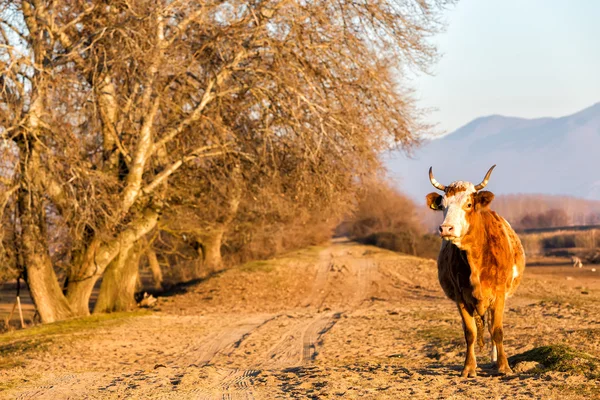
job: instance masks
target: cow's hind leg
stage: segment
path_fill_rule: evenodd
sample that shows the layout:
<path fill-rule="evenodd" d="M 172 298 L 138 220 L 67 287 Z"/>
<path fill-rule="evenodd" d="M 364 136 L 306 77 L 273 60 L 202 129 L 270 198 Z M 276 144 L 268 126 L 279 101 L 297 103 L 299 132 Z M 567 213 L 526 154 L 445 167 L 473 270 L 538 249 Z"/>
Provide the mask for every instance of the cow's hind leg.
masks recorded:
<path fill-rule="evenodd" d="M 464 303 L 458 303 L 458 307 L 462 318 L 464 334 L 467 347 L 465 362 L 461 377 L 477 377 L 476 367 L 477 368 L 475 353 L 475 344 L 477 336 L 477 328 L 475 320 L 473 316 L 473 310 L 468 311 Z"/>
<path fill-rule="evenodd" d="M 503 293 L 499 293 L 497 297 L 496 301 L 491 310 L 491 320 L 489 321 L 491 328 L 492 340 L 497 349 L 497 369 L 499 373 L 504 374 L 512 373 L 512 371 L 508 363 L 507 357 L 503 347 L 503 316 L 505 300 L 505 297 Z"/>
<path fill-rule="evenodd" d="M 491 308 L 490 310 L 489 308 L 487 312 L 488 330 L 490 334 L 492 348 L 491 349 L 490 355 L 491 363 L 495 365 L 496 365 L 497 361 L 497 354 L 498 356 L 496 344 L 493 339 L 493 326 L 492 321 L 493 321 Z"/>

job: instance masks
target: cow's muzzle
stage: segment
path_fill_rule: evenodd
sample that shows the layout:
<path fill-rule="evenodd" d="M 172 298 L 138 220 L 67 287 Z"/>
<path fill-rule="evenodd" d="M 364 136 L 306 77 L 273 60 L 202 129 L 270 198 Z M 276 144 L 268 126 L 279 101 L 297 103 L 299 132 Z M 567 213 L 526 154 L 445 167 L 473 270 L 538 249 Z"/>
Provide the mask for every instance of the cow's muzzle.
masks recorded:
<path fill-rule="evenodd" d="M 445 224 L 443 224 L 439 226 L 439 233 L 442 238 L 446 240 L 450 240 L 450 241 L 456 238 L 457 237 L 455 234 L 454 227 L 451 225 Z"/>

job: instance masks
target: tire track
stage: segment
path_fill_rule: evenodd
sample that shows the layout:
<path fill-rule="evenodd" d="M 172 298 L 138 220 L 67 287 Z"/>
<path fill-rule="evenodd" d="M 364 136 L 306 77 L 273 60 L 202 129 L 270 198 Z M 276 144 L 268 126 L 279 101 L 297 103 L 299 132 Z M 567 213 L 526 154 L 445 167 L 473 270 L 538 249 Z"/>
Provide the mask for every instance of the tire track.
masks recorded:
<path fill-rule="evenodd" d="M 260 315 L 247 318 L 232 326 L 227 326 L 215 333 L 195 344 L 192 348 L 187 350 L 191 352 L 176 360 L 177 364 L 185 364 L 197 366 L 203 366 L 208 365 L 217 354 L 228 352 L 227 354 L 231 354 L 251 333 L 278 317 L 278 315 Z"/>
<path fill-rule="evenodd" d="M 336 323 L 343 313 L 337 312 L 313 322 L 309 324 L 302 337 L 302 359 L 301 364 L 306 364 L 312 362 L 318 354 L 316 345 L 319 344 L 321 337 L 327 333 Z"/>
<path fill-rule="evenodd" d="M 259 363 L 258 367 L 262 369 L 282 369 L 300 366 L 312 362 L 318 353 L 317 348 L 319 342 L 326 333 L 332 328 L 342 315 L 340 312 L 329 312 L 310 318 L 306 318 L 284 334 L 279 341 L 272 346 L 264 357 L 264 361 Z"/>
<path fill-rule="evenodd" d="M 319 344 L 323 338 L 333 327 L 344 313 L 348 313 L 360 306 L 368 296 L 378 265 L 371 260 L 358 258 L 349 254 L 335 255 L 328 249 L 319 254 L 320 261 L 318 265 L 311 293 L 303 304 L 304 307 L 312 307 L 323 308 L 325 300 L 337 303 L 335 309 L 324 313 L 319 313 L 313 317 L 305 317 L 285 333 L 266 353 L 263 361 L 258 364 L 259 369 L 283 369 L 306 365 L 314 361 L 318 353 Z"/>
<path fill-rule="evenodd" d="M 313 317 L 302 317 L 302 320 L 281 336 L 279 340 L 272 345 L 256 366 L 262 369 L 282 369 L 295 367 L 307 364 L 313 361 L 318 353 L 318 345 L 324 335 L 332 328 L 344 312 L 340 310 L 317 314 Z M 329 248 L 320 252 L 314 280 L 310 294 L 300 305 L 305 308 L 321 308 L 331 291 L 331 286 L 335 284 L 332 279 L 338 271 L 335 267 L 335 256 Z"/>
<path fill-rule="evenodd" d="M 378 268 L 376 263 L 371 260 L 365 259 L 361 259 L 359 260 L 355 260 L 354 265 L 357 270 L 356 272 L 357 288 L 352 306 L 355 308 L 359 307 L 368 296 L 372 283 L 376 281 L 374 276 Z"/>
<path fill-rule="evenodd" d="M 106 396 L 128 397 L 131 389 L 143 382 L 147 388 L 152 387 L 155 392 L 163 392 L 157 398 L 171 398 L 165 391 L 177 390 L 178 394 L 172 398 L 194 398 L 253 399 L 253 379 L 260 374 L 260 370 L 251 370 L 216 368 L 210 365 L 217 354 L 230 354 L 238 348 L 250 334 L 276 318 L 279 315 L 263 314 L 249 317 L 221 327 L 218 331 L 171 349 L 176 357 L 167 356 L 150 371 L 133 374 L 124 372 L 114 376 L 112 380 L 98 386 L 98 381 L 94 382 L 99 398 Z M 83 393 L 80 382 L 70 375 L 53 378 L 49 384 L 24 393 L 21 398 L 49 398 L 61 394 L 55 390 L 59 387 L 72 393 Z M 197 389 L 187 390 L 182 385 L 183 380 L 198 375 L 198 371 L 209 371 L 207 378 L 210 384 Z"/>
<path fill-rule="evenodd" d="M 301 303 L 301 307 L 320 306 L 325 298 L 327 293 L 325 291 L 332 262 L 334 256 L 328 248 L 319 253 L 319 261 L 317 265 L 317 269 L 311 291 L 310 295 Z"/>
<path fill-rule="evenodd" d="M 235 350 L 241 346 L 242 342 L 254 332 L 280 316 L 278 315 L 263 315 L 245 319 L 236 325 L 227 327 L 211 337 L 208 341 L 204 340 L 204 346 L 198 358 L 194 358 L 194 362 L 190 365 L 196 367 L 207 367 L 217 354 L 231 355 Z M 213 370 L 212 377 L 213 384 L 205 389 L 200 389 L 195 397 L 202 395 L 206 398 L 215 399 L 254 399 L 254 395 L 252 390 L 253 384 L 253 378 L 260 374 L 261 370 L 251 369 L 246 370 L 236 369 L 223 369 L 219 368 Z M 189 356 L 185 359 L 190 360 Z"/>
<path fill-rule="evenodd" d="M 252 369 L 246 370 L 236 369 L 230 370 L 212 367 L 211 374 L 212 384 L 204 388 L 195 389 L 186 393 L 193 394 L 193 398 L 208 399 L 254 399 L 253 386 L 254 380 L 261 372 L 261 370 Z"/>

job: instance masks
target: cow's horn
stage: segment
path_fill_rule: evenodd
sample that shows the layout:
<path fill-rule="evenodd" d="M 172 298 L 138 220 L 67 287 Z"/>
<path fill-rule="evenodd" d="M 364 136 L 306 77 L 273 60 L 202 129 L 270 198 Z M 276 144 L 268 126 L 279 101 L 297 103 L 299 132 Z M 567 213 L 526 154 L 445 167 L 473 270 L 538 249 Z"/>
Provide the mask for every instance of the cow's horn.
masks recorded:
<path fill-rule="evenodd" d="M 479 184 L 475 186 L 475 190 L 478 191 L 484 188 L 487 184 L 489 180 L 491 174 L 496 165 L 493 165 L 488 171 L 485 176 L 482 182 Z"/>
<path fill-rule="evenodd" d="M 432 167 L 430 167 L 429 171 L 429 175 L 430 181 L 434 187 L 442 191 L 444 191 L 446 187 L 438 182 L 433 176 Z"/>

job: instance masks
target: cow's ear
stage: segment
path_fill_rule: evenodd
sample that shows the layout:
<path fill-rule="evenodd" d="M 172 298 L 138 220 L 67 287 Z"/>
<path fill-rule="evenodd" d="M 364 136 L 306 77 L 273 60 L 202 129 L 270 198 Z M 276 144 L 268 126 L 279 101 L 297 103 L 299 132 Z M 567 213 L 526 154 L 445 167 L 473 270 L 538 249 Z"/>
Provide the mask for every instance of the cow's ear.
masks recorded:
<path fill-rule="evenodd" d="M 428 207 L 433 210 L 440 210 L 442 209 L 441 205 L 443 198 L 443 196 L 437 193 L 433 192 L 429 193 L 426 197 Z"/>
<path fill-rule="evenodd" d="M 488 191 L 479 191 L 475 196 L 475 203 L 478 209 L 482 209 L 489 206 L 490 202 L 491 203 L 495 196 L 492 192 Z"/>

